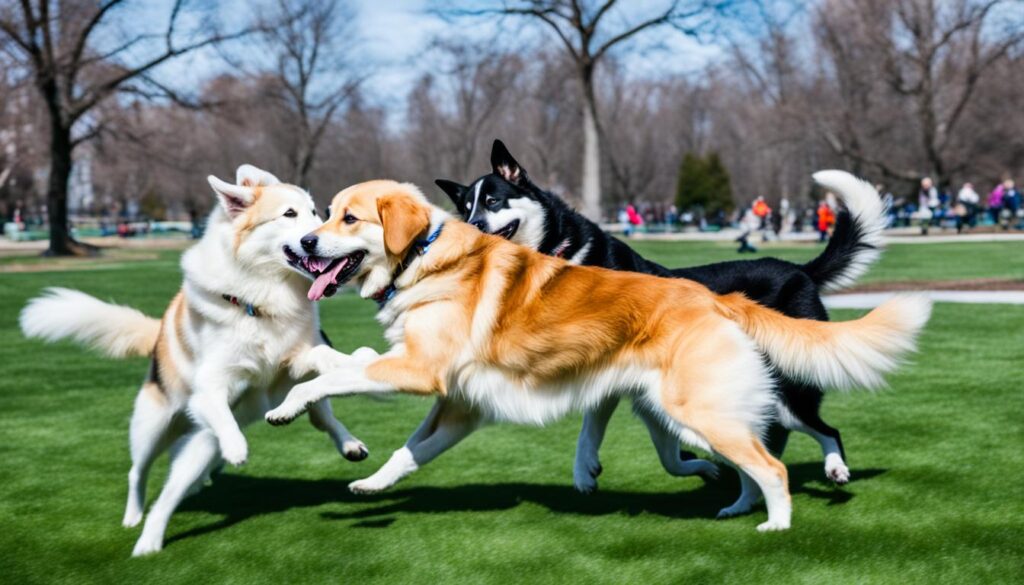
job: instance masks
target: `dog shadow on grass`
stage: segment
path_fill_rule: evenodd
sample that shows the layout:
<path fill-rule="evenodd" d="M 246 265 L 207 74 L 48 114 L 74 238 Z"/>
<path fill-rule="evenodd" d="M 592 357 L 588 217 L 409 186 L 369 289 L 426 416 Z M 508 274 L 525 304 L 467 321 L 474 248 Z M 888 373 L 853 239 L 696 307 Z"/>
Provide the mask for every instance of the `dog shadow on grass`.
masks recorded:
<path fill-rule="evenodd" d="M 645 492 L 601 490 L 589 495 L 581 495 L 569 484 L 544 484 L 520 482 L 463 485 L 452 487 L 428 487 L 400 488 L 374 495 L 354 495 L 346 488 L 350 480 L 322 479 L 313 480 L 224 474 L 217 477 L 212 486 L 183 502 L 180 510 L 201 511 L 223 516 L 221 520 L 169 537 L 168 543 L 218 531 L 257 516 L 280 513 L 296 508 L 316 507 L 326 504 L 349 503 L 359 505 L 359 509 L 347 512 L 325 511 L 320 516 L 327 520 L 355 520 L 354 528 L 386 528 L 401 514 L 429 514 L 474 511 L 486 512 L 512 509 L 524 503 L 540 505 L 560 514 L 595 515 L 624 514 L 628 515 L 655 514 L 675 519 L 696 518 L 713 519 L 719 509 L 732 503 L 740 492 L 738 479 L 732 470 L 725 468 L 718 480 L 707 482 L 694 478 L 683 480 L 685 489 L 681 491 Z M 855 496 L 850 490 L 829 485 L 823 477 L 820 463 L 807 463 L 788 465 L 791 492 L 826 501 L 826 505 L 843 505 Z M 886 469 L 862 469 L 853 471 L 853 482 L 865 481 L 885 473 Z"/>

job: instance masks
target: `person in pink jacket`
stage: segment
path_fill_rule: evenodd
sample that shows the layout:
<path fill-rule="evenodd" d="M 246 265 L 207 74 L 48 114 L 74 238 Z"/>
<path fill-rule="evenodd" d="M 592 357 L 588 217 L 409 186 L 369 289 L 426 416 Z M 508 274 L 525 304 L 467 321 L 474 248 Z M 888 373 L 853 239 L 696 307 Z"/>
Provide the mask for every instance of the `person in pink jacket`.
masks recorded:
<path fill-rule="evenodd" d="M 988 211 L 994 224 L 999 225 L 999 219 L 1003 206 L 1003 201 L 1005 190 L 1004 184 L 1000 183 L 993 189 L 989 195 L 987 202 Z"/>

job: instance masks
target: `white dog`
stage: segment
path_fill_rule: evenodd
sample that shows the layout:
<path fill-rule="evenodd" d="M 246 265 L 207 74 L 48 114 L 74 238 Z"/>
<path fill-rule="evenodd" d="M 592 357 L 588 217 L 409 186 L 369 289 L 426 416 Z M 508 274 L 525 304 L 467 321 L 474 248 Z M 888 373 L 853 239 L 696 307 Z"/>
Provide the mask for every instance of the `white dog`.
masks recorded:
<path fill-rule="evenodd" d="M 211 214 L 204 237 L 183 255 L 184 284 L 159 321 L 130 308 L 106 303 L 80 292 L 55 287 L 29 303 L 20 316 L 23 333 L 51 341 L 69 337 L 117 357 L 136 355 L 152 356 L 151 367 L 138 395 L 130 426 L 131 467 L 124 526 L 136 526 L 143 517 L 147 473 L 153 460 L 170 446 L 172 467 L 163 490 L 152 508 L 132 554 L 136 556 L 160 551 L 168 520 L 182 499 L 200 488 L 222 459 L 236 466 L 245 463 L 249 451 L 240 427 L 259 419 L 282 400 L 293 384 L 313 371 L 311 348 L 322 344 L 317 306 L 307 298 L 308 281 L 304 275 L 313 270 L 291 250 L 299 250 L 301 236 L 322 225 L 309 194 L 299 187 L 284 184 L 271 174 L 246 164 L 238 168 L 235 185 L 208 177 L 219 203 Z M 353 461 L 366 458 L 367 448 L 334 418 L 328 401 L 320 401 L 311 410 L 313 426 L 329 434 L 343 456 Z M 296 269 L 299 261 L 307 271 Z"/>

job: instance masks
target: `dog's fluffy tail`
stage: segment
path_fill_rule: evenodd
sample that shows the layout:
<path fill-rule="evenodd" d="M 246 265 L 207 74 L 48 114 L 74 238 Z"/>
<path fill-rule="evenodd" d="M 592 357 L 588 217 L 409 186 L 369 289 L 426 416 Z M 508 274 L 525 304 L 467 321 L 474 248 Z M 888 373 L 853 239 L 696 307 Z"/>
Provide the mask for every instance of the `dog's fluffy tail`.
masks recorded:
<path fill-rule="evenodd" d="M 826 322 L 791 318 L 756 303 L 737 293 L 718 298 L 723 314 L 738 323 L 781 371 L 791 377 L 809 382 L 825 388 L 846 389 L 857 387 L 871 389 L 885 385 L 883 376 L 897 367 L 905 356 L 915 349 L 916 338 L 928 321 L 931 310 L 931 301 L 922 295 L 906 295 L 894 297 L 858 320 L 842 322 Z"/>
<path fill-rule="evenodd" d="M 818 257 L 804 265 L 802 269 L 822 291 L 838 290 L 854 283 L 880 255 L 884 243 L 882 234 L 887 224 L 886 209 L 875 188 L 870 184 L 844 171 L 834 170 L 824 170 L 813 174 L 814 180 L 823 187 L 836 194 L 846 209 L 837 214 L 835 230 L 826 248 Z"/>
<path fill-rule="evenodd" d="M 147 356 L 152 353 L 160 330 L 160 320 L 149 317 L 134 309 L 104 302 L 79 291 L 55 287 L 46 289 L 44 294 L 31 300 L 20 314 L 20 326 L 26 337 L 39 338 L 52 342 L 68 338 L 98 350 L 112 357 Z"/>

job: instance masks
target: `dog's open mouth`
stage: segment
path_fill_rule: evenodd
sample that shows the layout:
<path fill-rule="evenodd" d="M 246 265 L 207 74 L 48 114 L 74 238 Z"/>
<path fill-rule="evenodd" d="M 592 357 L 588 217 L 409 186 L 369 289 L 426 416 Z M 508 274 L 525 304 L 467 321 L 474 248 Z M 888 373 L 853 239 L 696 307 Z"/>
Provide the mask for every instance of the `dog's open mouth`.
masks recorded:
<path fill-rule="evenodd" d="M 502 228 L 498 230 L 492 232 L 493 235 L 497 235 L 504 238 L 509 240 L 513 237 L 517 230 L 520 224 L 520 219 L 515 219 Z"/>
<path fill-rule="evenodd" d="M 284 250 L 288 263 L 309 273 L 315 279 L 307 294 L 310 301 L 317 301 L 335 294 L 340 286 L 349 280 L 360 266 L 365 256 L 365 251 L 359 250 L 338 258 L 328 258 L 317 256 L 301 256 L 292 251 L 289 247 L 285 245 Z"/>

